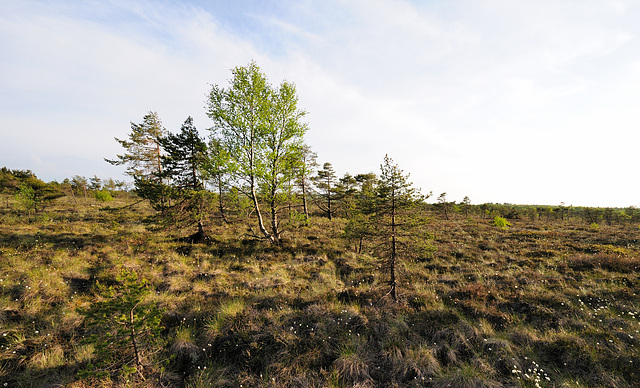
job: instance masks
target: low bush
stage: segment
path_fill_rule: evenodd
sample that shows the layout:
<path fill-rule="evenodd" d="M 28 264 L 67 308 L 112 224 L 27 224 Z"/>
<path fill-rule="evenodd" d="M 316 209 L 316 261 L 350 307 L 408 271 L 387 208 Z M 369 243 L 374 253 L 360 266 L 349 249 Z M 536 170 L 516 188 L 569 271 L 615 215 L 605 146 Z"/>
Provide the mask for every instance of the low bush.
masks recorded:
<path fill-rule="evenodd" d="M 102 202 L 106 202 L 113 201 L 114 199 L 110 192 L 106 190 L 100 190 L 94 192 L 94 198 L 99 201 Z"/>
<path fill-rule="evenodd" d="M 496 216 L 493 220 L 493 225 L 503 230 L 507 230 L 511 225 L 511 223 L 504 218 L 499 216 Z"/>

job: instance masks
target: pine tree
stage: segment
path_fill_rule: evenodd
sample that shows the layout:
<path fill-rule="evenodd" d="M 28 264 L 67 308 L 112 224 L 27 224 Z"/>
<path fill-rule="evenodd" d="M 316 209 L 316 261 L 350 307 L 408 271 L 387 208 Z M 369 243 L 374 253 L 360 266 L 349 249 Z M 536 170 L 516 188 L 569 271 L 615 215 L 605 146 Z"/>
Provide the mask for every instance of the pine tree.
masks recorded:
<path fill-rule="evenodd" d="M 86 178 L 82 176 L 76 175 L 72 178 L 71 183 L 72 189 L 74 190 L 75 194 L 79 194 L 78 195 L 82 192 L 84 196 L 85 202 L 87 199 L 87 190 L 88 182 Z M 74 198 L 75 200 L 75 195 Z"/>
<path fill-rule="evenodd" d="M 450 209 L 453 205 L 456 202 L 448 202 L 446 196 L 447 198 L 447 193 L 443 191 L 437 199 L 438 207 L 442 210 L 444 218 L 449 221 L 449 215 Z"/>
<path fill-rule="evenodd" d="M 101 189 L 102 187 L 102 182 L 101 178 L 100 178 L 95 175 L 90 179 L 89 189 L 92 190 L 97 191 Z"/>
<path fill-rule="evenodd" d="M 386 155 L 381 166 L 381 174 L 376 190 L 376 198 L 374 206 L 375 212 L 373 218 L 376 226 L 375 232 L 380 242 L 379 248 L 382 255 L 386 256 L 383 262 L 383 267 L 388 273 L 389 293 L 394 301 L 397 301 L 397 280 L 399 259 L 417 256 L 430 255 L 433 248 L 429 242 L 433 237 L 424 229 L 429 221 L 415 213 L 415 205 L 425 198 L 420 195 L 408 180 L 409 175 L 404 175 L 402 170 Z"/>
<path fill-rule="evenodd" d="M 20 184 L 16 195 L 18 200 L 28 213 L 32 210 L 36 213 L 41 210 L 57 198 L 58 198 L 66 195 L 60 191 L 57 183 L 47 183 L 37 178 L 34 174 L 24 179 L 19 180 Z"/>
<path fill-rule="evenodd" d="M 161 176 L 168 185 L 167 191 L 174 202 L 171 206 L 160 207 L 162 217 L 165 223 L 169 222 L 175 226 L 197 224 L 198 231 L 189 238 L 195 243 L 206 238 L 205 227 L 205 221 L 210 196 L 204 186 L 204 169 L 207 164 L 207 146 L 205 142 L 200 136 L 193 124 L 193 119 L 189 116 L 183 124 L 179 133 L 175 134 L 170 133 L 159 141 L 165 153 L 161 158 L 163 171 Z"/>
<path fill-rule="evenodd" d="M 319 194 L 321 201 L 318 202 L 318 206 L 327 216 L 331 221 L 337 210 L 336 203 L 338 199 L 338 193 L 336 189 L 337 185 L 336 179 L 337 179 L 336 175 L 331 163 L 325 162 L 321 170 L 318 170 L 317 174 L 314 178 L 315 185 L 321 193 Z"/>
<path fill-rule="evenodd" d="M 298 185 L 301 191 L 301 198 L 303 207 L 304 219 L 305 224 L 308 224 L 309 216 L 309 210 L 307 198 L 309 190 L 309 180 L 317 164 L 316 160 L 318 155 L 310 149 L 309 145 L 304 145 L 300 151 L 300 163 L 297 169 L 297 179 Z"/>
<path fill-rule="evenodd" d="M 355 251 L 362 254 L 365 246 L 365 241 L 372 238 L 375 234 L 376 229 L 372 219 L 375 211 L 376 197 L 375 191 L 378 179 L 374 173 L 367 173 L 365 174 L 359 174 L 353 177 L 356 186 L 351 195 L 351 202 L 350 207 L 347 213 L 347 224 L 345 228 L 345 237 L 349 240 L 355 241 Z"/>
<path fill-rule="evenodd" d="M 162 125 L 161 121 L 157 113 L 150 111 L 145 115 L 141 124 L 136 124 L 131 121 L 131 132 L 128 140 L 114 139 L 127 150 L 123 155 L 116 155 L 117 159 L 111 160 L 104 158 L 109 163 L 115 165 L 127 165 L 126 174 L 141 181 L 160 181 L 162 172 L 162 154 L 161 139 L 166 135 L 167 131 Z"/>
<path fill-rule="evenodd" d="M 6 167 L 3 167 L 0 171 L 0 193 L 4 194 L 8 194 L 6 197 L 6 208 L 9 208 L 9 198 L 17 192 L 19 187 L 19 182 L 13 172 Z"/>
<path fill-rule="evenodd" d="M 469 210 L 471 205 L 471 201 L 469 197 L 467 196 L 466 195 L 463 199 L 462 203 L 464 211 L 465 217 L 466 218 L 468 218 L 469 214 Z"/>
<path fill-rule="evenodd" d="M 84 343 L 94 345 L 96 353 L 94 360 L 81 371 L 80 376 L 127 376 L 133 373 L 137 373 L 141 379 L 145 379 L 145 371 L 149 365 L 144 362 L 148 355 L 162 343 L 160 333 L 163 328 L 160 323 L 162 312 L 155 303 L 146 302 L 146 296 L 151 292 L 147 279 L 139 279 L 136 272 L 123 269 L 113 285 L 107 286 L 98 283 L 97 288 L 99 296 L 99 301 L 92 304 L 86 309 L 78 309 L 85 317 L 85 324 L 89 335 L 82 339 Z"/>
<path fill-rule="evenodd" d="M 170 133 L 161 139 L 160 143 L 166 154 L 161 157 L 162 165 L 164 170 L 162 176 L 167 178 L 173 187 L 190 190 L 201 190 L 204 188 L 203 179 L 203 167 L 207 160 L 207 146 L 204 140 L 200 136 L 193 123 L 193 119 L 189 116 L 183 124 L 179 133 L 175 134 Z"/>

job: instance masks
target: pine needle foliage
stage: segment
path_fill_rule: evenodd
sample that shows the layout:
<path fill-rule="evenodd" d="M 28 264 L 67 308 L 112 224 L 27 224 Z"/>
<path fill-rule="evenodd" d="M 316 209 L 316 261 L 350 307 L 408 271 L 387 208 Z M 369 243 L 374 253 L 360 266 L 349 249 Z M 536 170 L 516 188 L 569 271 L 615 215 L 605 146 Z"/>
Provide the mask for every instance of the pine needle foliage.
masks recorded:
<path fill-rule="evenodd" d="M 195 241 L 201 241 L 206 238 L 205 229 L 205 223 L 212 199 L 211 193 L 205 190 L 204 179 L 204 170 L 208 163 L 208 151 L 206 142 L 200 137 L 191 117 L 187 117 L 178 134 L 170 134 L 160 140 L 165 153 L 162 157 L 163 177 L 168 184 L 168 195 L 172 200 L 171 205 L 160 206 L 162 223 L 179 227 L 186 227 L 196 224 L 198 229 L 190 238 Z"/>
<path fill-rule="evenodd" d="M 183 124 L 179 133 L 175 134 L 171 133 L 161 139 L 161 144 L 165 153 L 162 157 L 163 174 L 172 184 L 172 186 L 183 189 L 200 190 L 204 189 L 203 180 L 203 167 L 207 160 L 207 146 L 204 140 L 200 136 L 195 126 L 194 126 L 192 117 L 188 117 Z"/>
<path fill-rule="evenodd" d="M 32 210 L 36 213 L 44 208 L 57 198 L 63 197 L 64 195 L 54 184 L 46 183 L 32 175 L 21 181 L 21 182 L 16 195 L 18 201 L 28 213 Z"/>
<path fill-rule="evenodd" d="M 116 159 L 106 159 L 104 160 L 113 165 L 127 165 L 126 175 L 144 180 L 157 180 L 161 174 L 162 170 L 161 157 L 161 139 L 166 135 L 167 131 L 163 126 L 158 114 L 150 111 L 145 115 L 141 124 L 131 123 L 131 132 L 128 136 L 128 139 L 115 139 L 126 151 L 125 153 L 116 155 Z"/>
<path fill-rule="evenodd" d="M 135 374 L 144 380 L 149 361 L 149 357 L 152 350 L 162 343 L 160 335 L 163 328 L 160 323 L 163 311 L 154 303 L 145 302 L 145 298 L 150 292 L 148 282 L 145 278 L 139 279 L 135 271 L 123 269 L 117 277 L 114 285 L 107 286 L 103 284 L 97 283 L 97 287 L 99 300 L 91 305 L 88 309 L 78 309 L 80 313 L 85 316 L 86 336 L 83 341 L 83 345 L 93 345 L 95 350 L 94 357 L 80 373 L 80 377 L 103 377 L 108 376 L 113 378 L 126 377 Z"/>
<path fill-rule="evenodd" d="M 396 163 L 386 154 L 381 169 L 381 174 L 376 190 L 376 195 L 374 203 L 375 211 L 371 219 L 376 227 L 370 229 L 379 242 L 378 250 L 380 255 L 384 258 L 382 267 L 388 274 L 389 295 L 397 302 L 397 272 L 399 261 L 403 258 L 429 256 L 433 250 L 430 240 L 434 237 L 426 229 L 429 220 L 420 216 L 418 212 L 412 211 L 423 198 L 408 180 L 409 174 L 405 175 Z"/>

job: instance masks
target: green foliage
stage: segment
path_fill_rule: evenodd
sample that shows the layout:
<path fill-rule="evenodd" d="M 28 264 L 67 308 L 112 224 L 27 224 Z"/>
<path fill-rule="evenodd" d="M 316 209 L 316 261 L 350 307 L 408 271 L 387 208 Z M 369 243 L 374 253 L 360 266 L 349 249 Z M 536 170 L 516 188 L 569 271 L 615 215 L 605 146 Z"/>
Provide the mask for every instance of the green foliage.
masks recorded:
<path fill-rule="evenodd" d="M 38 212 L 57 198 L 64 196 L 64 194 L 58 189 L 57 185 L 50 183 L 46 183 L 34 176 L 30 176 L 20 181 L 17 195 L 16 198 L 23 208 L 28 212 L 33 211 Z"/>
<path fill-rule="evenodd" d="M 318 201 L 317 205 L 327 216 L 331 220 L 337 211 L 336 203 L 339 197 L 339 192 L 338 194 L 335 172 L 331 163 L 326 162 L 323 165 L 322 169 L 318 171 L 316 176 L 313 178 L 315 185 L 319 190 L 320 192 L 319 196 L 322 201 Z"/>
<path fill-rule="evenodd" d="M 224 171 L 230 175 L 230 182 L 251 199 L 260 232 L 266 238 L 275 243 L 280 241 L 279 207 L 290 199 L 289 194 L 290 182 L 296 178 L 296 172 L 302 161 L 303 137 L 307 129 L 307 124 L 300 122 L 307 113 L 298 108 L 298 99 L 294 84 L 284 81 L 276 88 L 272 87 L 256 63 L 252 62 L 246 67 L 237 67 L 232 70 L 233 77 L 228 88 L 213 86 L 208 98 L 207 115 L 214 121 L 213 136 L 226 157 Z M 260 198 L 269 206 L 270 225 L 267 229 L 260 207 Z"/>
<path fill-rule="evenodd" d="M 422 198 L 404 173 L 392 159 L 385 155 L 384 162 L 381 166 L 381 173 L 376 190 L 376 195 L 374 205 L 374 212 L 371 219 L 376 227 L 370 228 L 380 242 L 378 247 L 382 249 L 381 254 L 384 258 L 382 267 L 388 272 L 388 282 L 393 300 L 397 300 L 397 273 L 398 262 L 401 258 L 420 257 L 429 257 L 433 250 L 429 241 L 434 237 L 425 229 L 429 222 L 427 218 L 413 212 L 415 206 Z"/>
<path fill-rule="evenodd" d="M 440 195 L 437 199 L 437 204 L 438 206 L 441 210 L 445 219 L 449 220 L 449 214 L 451 210 L 455 203 L 456 202 L 448 202 L 446 197 L 448 193 L 444 192 L 440 194 Z"/>
<path fill-rule="evenodd" d="M 0 171 L 0 193 L 5 193 L 14 194 L 18 189 L 20 176 L 27 175 L 23 178 L 33 175 L 30 171 L 26 172 L 13 170 L 9 170 L 7 167 L 3 167 Z"/>
<path fill-rule="evenodd" d="M 86 200 L 86 198 L 88 183 L 87 179 L 83 176 L 75 175 L 71 180 L 70 182 L 71 188 L 75 194 L 80 195 L 78 194 L 83 194 Z"/>
<path fill-rule="evenodd" d="M 214 207 L 216 195 L 206 190 L 181 190 L 174 188 L 168 188 L 167 194 L 171 201 L 171 205 L 166 205 L 161 208 L 157 218 L 159 224 L 168 229 L 182 229 L 197 226 L 197 231 L 190 235 L 187 239 L 193 242 L 201 242 L 208 239 L 205 229 L 205 225 L 209 215 Z"/>
<path fill-rule="evenodd" d="M 504 218 L 499 216 L 495 216 L 493 220 L 493 225 L 503 230 L 507 230 L 511 225 L 511 223 Z"/>
<path fill-rule="evenodd" d="M 165 135 L 167 131 L 163 126 L 156 112 L 149 112 L 144 116 L 142 124 L 136 124 L 131 122 L 131 130 L 128 140 L 114 139 L 127 151 L 121 155 L 116 155 L 117 159 L 112 160 L 104 159 L 109 163 L 115 165 L 127 165 L 126 173 L 130 176 L 142 180 L 151 180 L 155 181 L 159 180 L 162 172 L 161 161 L 161 140 Z"/>
<path fill-rule="evenodd" d="M 27 184 L 21 184 L 18 189 L 18 193 L 16 197 L 18 201 L 23 208 L 28 211 L 34 210 L 36 206 L 35 197 L 35 192 L 34 188 Z"/>
<path fill-rule="evenodd" d="M 102 187 L 102 179 L 94 175 L 90 180 L 89 189 L 96 191 L 100 190 Z"/>
<path fill-rule="evenodd" d="M 189 116 L 183 124 L 179 133 L 175 134 L 170 133 L 165 137 L 161 139 L 161 144 L 166 154 L 162 156 L 163 176 L 170 181 L 172 186 L 182 189 L 197 190 L 203 189 L 203 169 L 207 160 L 207 144 L 201 139 L 197 130 L 193 124 L 193 119 Z"/>
<path fill-rule="evenodd" d="M 153 201 L 157 209 L 161 210 L 161 222 L 165 225 L 171 225 L 178 228 L 198 224 L 198 230 L 194 235 L 199 240 L 205 239 L 205 220 L 211 208 L 211 193 L 204 189 L 205 168 L 211 165 L 207 153 L 207 145 L 200 137 L 193 123 L 193 119 L 189 116 L 183 124 L 178 134 L 169 134 L 160 140 L 166 154 L 161 157 L 163 170 L 162 175 L 166 183 L 160 182 L 151 182 L 139 183 L 139 187 L 150 188 L 154 190 L 139 191 L 144 197 Z M 165 203 L 164 198 L 171 198 L 170 203 Z"/>
<path fill-rule="evenodd" d="M 148 302 L 146 298 L 150 292 L 148 281 L 144 278 L 140 279 L 135 271 L 122 269 L 120 274 L 116 277 L 116 284 L 107 286 L 97 282 L 97 291 L 98 301 L 91 304 L 90 308 L 77 310 L 85 317 L 86 333 L 82 344 L 94 346 L 95 354 L 91 360 L 79 374 L 84 377 L 93 376 L 98 377 L 107 376 L 116 377 L 125 377 L 135 373 L 144 379 L 145 370 L 149 365 L 151 354 L 164 340 L 159 336 L 163 328 L 160 323 L 162 312 L 156 303 Z"/>
<path fill-rule="evenodd" d="M 171 186 L 167 185 L 160 181 L 155 179 L 149 179 L 136 176 L 134 179 L 135 190 L 133 191 L 140 197 L 146 199 L 155 210 L 163 210 L 167 202 L 167 199 L 171 196 L 172 190 Z"/>
<path fill-rule="evenodd" d="M 104 190 L 95 191 L 94 194 L 94 198 L 99 201 L 104 202 L 114 201 L 113 200 L 113 198 L 111 194 L 108 190 Z"/>
<path fill-rule="evenodd" d="M 465 217 L 469 217 L 469 212 L 471 205 L 471 201 L 469 197 L 467 196 L 466 195 L 463 199 L 461 206 L 464 213 Z"/>

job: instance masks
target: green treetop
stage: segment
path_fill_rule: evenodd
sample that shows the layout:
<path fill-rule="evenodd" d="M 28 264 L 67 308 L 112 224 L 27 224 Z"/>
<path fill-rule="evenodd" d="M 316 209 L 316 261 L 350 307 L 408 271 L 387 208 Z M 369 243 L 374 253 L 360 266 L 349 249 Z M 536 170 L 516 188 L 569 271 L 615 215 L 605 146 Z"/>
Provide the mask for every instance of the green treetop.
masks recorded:
<path fill-rule="evenodd" d="M 162 173 L 161 153 L 161 139 L 166 135 L 167 131 L 162 125 L 161 121 L 156 112 L 150 112 L 145 115 L 141 124 L 136 124 L 131 122 L 131 131 L 128 140 L 114 139 L 125 148 L 126 152 L 121 155 L 116 155 L 117 159 L 111 160 L 104 158 L 109 163 L 115 165 L 127 165 L 126 173 L 131 177 L 143 180 L 159 181 Z"/>
<path fill-rule="evenodd" d="M 289 198 L 285 195 L 288 183 L 295 178 L 296 167 L 301 158 L 301 148 L 303 144 L 303 136 L 308 126 L 300 121 L 307 113 L 298 108 L 298 99 L 294 84 L 285 81 L 277 88 L 272 87 L 264 74 L 254 61 L 247 66 L 232 69 L 233 77 L 228 88 L 213 85 L 207 101 L 207 114 L 214 121 L 213 136 L 227 157 L 225 170 L 230 176 L 230 181 L 244 193 L 252 201 L 260 232 L 266 238 L 275 243 L 279 242 L 281 233 L 278 217 L 278 207 Z M 271 224 L 269 229 L 264 221 L 259 201 L 263 197 L 270 207 Z"/>

